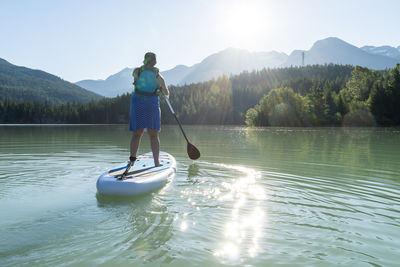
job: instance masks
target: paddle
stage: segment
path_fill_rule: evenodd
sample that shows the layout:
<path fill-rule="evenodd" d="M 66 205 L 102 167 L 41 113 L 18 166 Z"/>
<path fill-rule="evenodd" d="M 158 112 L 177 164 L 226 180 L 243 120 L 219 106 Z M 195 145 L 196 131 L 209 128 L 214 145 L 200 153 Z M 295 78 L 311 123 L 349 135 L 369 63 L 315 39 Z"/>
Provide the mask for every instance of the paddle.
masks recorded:
<path fill-rule="evenodd" d="M 116 179 L 120 180 L 124 180 L 130 169 L 133 165 L 136 160 L 136 157 L 133 157 L 131 156 L 125 171 L 124 172 L 121 176 Z"/>
<path fill-rule="evenodd" d="M 195 160 L 199 158 L 200 156 L 200 152 L 194 145 L 190 143 L 183 129 L 181 124 L 178 119 L 169 101 L 169 99 L 164 96 L 164 98 L 166 101 L 172 114 L 173 114 L 175 118 L 178 123 L 181 130 L 187 142 L 187 152 L 190 159 Z"/>

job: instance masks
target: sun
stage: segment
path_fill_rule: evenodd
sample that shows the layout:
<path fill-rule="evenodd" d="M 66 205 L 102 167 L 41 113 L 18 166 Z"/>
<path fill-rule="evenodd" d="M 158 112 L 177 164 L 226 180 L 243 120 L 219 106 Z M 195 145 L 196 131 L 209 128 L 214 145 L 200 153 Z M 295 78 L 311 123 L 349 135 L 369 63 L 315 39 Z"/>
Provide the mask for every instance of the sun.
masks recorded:
<path fill-rule="evenodd" d="M 262 7 L 259 2 L 255 1 L 241 1 L 239 2 L 234 2 L 229 6 L 225 7 L 224 13 L 221 18 L 225 33 L 235 40 L 240 41 L 256 41 L 259 35 L 265 34 L 266 29 L 268 25 L 268 17 L 265 11 Z"/>

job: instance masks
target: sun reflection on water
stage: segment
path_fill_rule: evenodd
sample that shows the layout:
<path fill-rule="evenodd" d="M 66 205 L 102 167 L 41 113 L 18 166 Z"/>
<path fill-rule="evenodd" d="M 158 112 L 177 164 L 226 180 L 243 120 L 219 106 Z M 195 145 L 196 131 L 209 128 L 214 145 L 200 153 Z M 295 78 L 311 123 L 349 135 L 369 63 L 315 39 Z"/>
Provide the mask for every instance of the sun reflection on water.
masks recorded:
<path fill-rule="evenodd" d="M 186 231 L 188 227 L 187 222 L 185 221 L 183 221 L 180 226 L 180 230 L 182 231 Z"/>
<path fill-rule="evenodd" d="M 209 176 L 205 173 L 201 174 L 202 170 L 198 170 L 203 180 L 181 191 L 181 198 L 185 199 L 187 204 L 194 208 L 197 211 L 210 209 L 214 210 L 215 221 L 209 224 L 217 226 L 210 228 L 213 238 L 213 254 L 219 261 L 227 263 L 243 263 L 246 259 L 257 257 L 260 253 L 261 249 L 260 247 L 263 228 L 265 227 L 265 212 L 262 207 L 265 206 L 266 193 L 263 187 L 260 183 L 261 179 L 261 172 L 251 168 L 237 165 L 233 165 L 219 164 L 207 162 L 198 162 L 198 164 L 213 165 L 213 176 Z M 177 218 L 177 225 L 179 230 L 186 233 L 196 231 L 195 221 L 195 217 L 192 212 L 191 215 L 184 214 Z M 216 172 L 220 178 L 216 181 L 215 177 Z M 190 177 L 192 182 L 194 176 Z"/>
<path fill-rule="evenodd" d="M 232 211 L 229 219 L 224 226 L 222 242 L 214 253 L 215 256 L 228 261 L 239 261 L 244 257 L 256 257 L 260 249 L 259 244 L 259 240 L 262 235 L 262 230 L 265 223 L 265 214 L 261 207 L 261 201 L 266 200 L 266 195 L 262 187 L 256 183 L 261 174 L 253 169 L 240 166 L 217 164 L 220 166 L 229 169 L 238 171 L 246 175 L 235 180 L 231 183 L 225 182 L 221 185 L 226 189 L 228 189 L 226 193 L 222 193 L 218 190 L 218 194 L 214 191 L 214 196 L 218 195 L 218 201 L 226 203 L 232 202 Z"/>

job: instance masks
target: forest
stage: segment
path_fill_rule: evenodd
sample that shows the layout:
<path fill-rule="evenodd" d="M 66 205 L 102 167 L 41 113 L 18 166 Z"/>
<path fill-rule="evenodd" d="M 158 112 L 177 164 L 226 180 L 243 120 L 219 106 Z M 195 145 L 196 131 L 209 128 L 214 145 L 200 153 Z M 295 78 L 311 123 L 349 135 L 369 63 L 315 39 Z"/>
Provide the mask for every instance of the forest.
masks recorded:
<path fill-rule="evenodd" d="M 268 69 L 242 73 L 238 75 L 225 76 L 206 82 L 169 87 L 171 94 L 170 100 L 182 124 L 200 124 L 266 126 L 389 126 L 400 125 L 400 64 L 395 68 L 383 71 L 377 71 L 357 66 L 328 64 L 299 67 Z M 129 117 L 130 93 L 113 98 L 106 98 L 86 103 L 55 104 L 47 102 L 18 102 L 9 98 L 0 102 L 0 123 L 128 123 Z M 175 122 L 165 102 L 161 99 L 162 123 L 171 124 Z"/>
<path fill-rule="evenodd" d="M 309 86 L 304 87 L 290 86 L 281 86 L 270 91 L 260 99 L 258 104 L 247 110 L 245 121 L 247 125 L 256 126 L 368 126 L 400 126 L 400 63 L 395 68 L 385 71 L 376 71 L 357 66 L 353 69 L 349 78 L 335 83 L 326 79 L 314 79 Z"/>

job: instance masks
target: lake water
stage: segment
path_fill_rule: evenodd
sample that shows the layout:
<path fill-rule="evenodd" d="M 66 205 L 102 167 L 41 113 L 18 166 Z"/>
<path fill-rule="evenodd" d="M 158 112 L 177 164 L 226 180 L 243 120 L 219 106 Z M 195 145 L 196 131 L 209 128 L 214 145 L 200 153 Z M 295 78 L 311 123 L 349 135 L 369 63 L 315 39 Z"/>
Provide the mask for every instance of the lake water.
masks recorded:
<path fill-rule="evenodd" d="M 184 126 L 189 139 L 203 154 L 198 161 L 191 161 L 186 155 L 186 144 L 177 126 L 163 126 L 160 136 L 162 150 L 175 156 L 178 168 L 175 178 L 160 190 L 139 197 L 129 198 L 103 197 L 96 194 L 96 180 L 101 173 L 128 159 L 130 134 L 125 125 L 69 126 L 0 126 L 0 266 L 273 266 L 278 265 L 297 266 L 398 266 L 400 251 L 400 130 L 376 128 L 260 128 L 197 126 Z M 149 152 L 149 140 L 145 135 L 139 153 Z"/>

